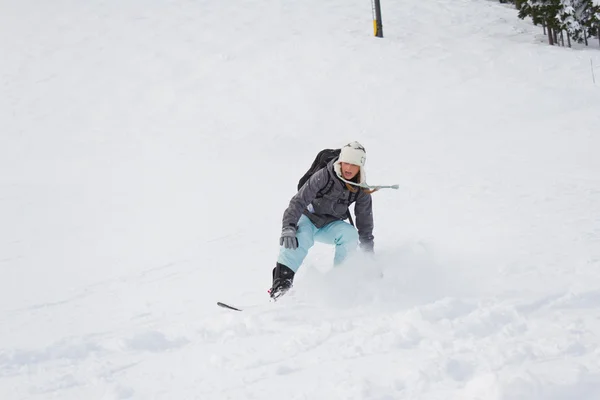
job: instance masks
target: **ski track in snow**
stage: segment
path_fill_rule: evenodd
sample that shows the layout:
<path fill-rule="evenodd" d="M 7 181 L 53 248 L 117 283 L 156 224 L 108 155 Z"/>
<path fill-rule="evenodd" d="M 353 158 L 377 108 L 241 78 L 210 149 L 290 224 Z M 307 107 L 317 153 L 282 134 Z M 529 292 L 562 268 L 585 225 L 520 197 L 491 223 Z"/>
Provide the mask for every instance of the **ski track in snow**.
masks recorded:
<path fill-rule="evenodd" d="M 384 40 L 372 39 L 369 2 L 350 1 L 262 2 L 157 1 L 89 2 L 28 0 L 0 7 L 0 105 L 0 399 L 291 399 L 596 400 L 600 398 L 600 183 L 597 89 L 591 82 L 590 60 L 600 66 L 598 50 L 548 48 L 538 28 L 517 19 L 515 9 L 486 0 L 384 2 Z M 317 149 L 357 139 L 367 146 L 369 182 L 401 184 L 399 192 L 381 191 L 375 199 L 376 255 L 330 271 L 330 249 L 316 245 L 298 275 L 293 292 L 271 305 L 266 294 L 276 254 L 281 213 Z M 243 313 L 217 308 L 216 300 L 244 308 Z"/>
<path fill-rule="evenodd" d="M 305 274 L 304 282 L 313 280 L 312 293 L 303 295 L 298 289 L 274 305 L 265 302 L 241 313 L 216 309 L 194 320 L 183 319 L 183 315 L 159 316 L 152 312 L 134 316 L 117 330 L 66 337 L 41 348 L 4 350 L 0 351 L 0 376 L 7 394 L 15 398 L 56 396 L 74 398 L 93 393 L 101 398 L 131 398 L 168 397 L 176 389 L 177 394 L 186 398 L 260 398 L 272 387 L 274 380 L 291 391 L 291 398 L 444 398 L 568 399 L 576 392 L 580 398 L 593 399 L 598 392 L 598 331 L 599 319 L 589 319 L 589 312 L 600 307 L 600 290 L 577 293 L 559 293 L 526 301 L 496 297 L 443 297 L 431 302 L 410 306 L 417 295 L 409 289 L 412 282 L 402 282 L 396 270 L 383 269 L 381 276 L 350 266 L 351 279 L 335 271 L 324 277 L 318 273 Z M 337 281 L 340 292 L 361 291 L 354 300 L 333 298 L 331 293 L 321 291 Z M 62 310 L 63 314 L 77 315 L 79 308 L 91 309 L 99 301 L 91 297 L 73 301 L 74 310 Z M 409 258 L 436 273 L 429 257 L 419 250 Z M 42 309 L 19 311 L 35 321 Z M 35 384 L 23 385 L 31 376 L 41 376 Z M 8 391 L 12 388 L 28 387 L 26 392 Z M 441 287 L 439 293 L 452 292 L 452 287 Z M 188 365 L 193 371 L 179 370 L 178 365 Z M 147 385 L 134 384 L 142 380 L 152 382 Z M 70 307 L 61 303 L 47 307 Z M 149 278 L 141 285 L 152 285 Z"/>

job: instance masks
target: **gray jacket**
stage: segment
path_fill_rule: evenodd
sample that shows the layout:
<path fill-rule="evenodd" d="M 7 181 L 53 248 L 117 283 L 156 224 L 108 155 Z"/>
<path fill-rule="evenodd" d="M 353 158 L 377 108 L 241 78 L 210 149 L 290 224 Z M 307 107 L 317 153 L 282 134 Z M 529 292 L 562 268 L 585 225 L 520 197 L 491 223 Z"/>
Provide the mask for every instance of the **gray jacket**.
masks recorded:
<path fill-rule="evenodd" d="M 306 215 L 317 228 L 321 228 L 329 223 L 346 218 L 351 196 L 355 201 L 355 222 L 359 235 L 361 246 L 368 248 L 372 247 L 374 238 L 373 233 L 373 226 L 372 199 L 371 194 L 364 192 L 360 187 L 357 194 L 351 193 L 337 176 L 333 169 L 334 159 L 324 168 L 314 173 L 291 200 L 289 206 L 285 211 L 283 217 L 283 227 L 296 226 L 302 214 Z M 321 196 L 323 191 L 328 192 Z"/>

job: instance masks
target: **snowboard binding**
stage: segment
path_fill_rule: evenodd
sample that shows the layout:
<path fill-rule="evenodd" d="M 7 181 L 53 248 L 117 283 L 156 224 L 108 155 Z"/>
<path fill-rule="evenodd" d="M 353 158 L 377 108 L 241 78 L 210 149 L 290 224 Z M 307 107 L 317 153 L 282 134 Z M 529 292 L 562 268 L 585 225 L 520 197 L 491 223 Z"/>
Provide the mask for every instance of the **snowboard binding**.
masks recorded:
<path fill-rule="evenodd" d="M 293 281 L 295 273 L 289 268 L 283 264 L 277 263 L 275 268 L 273 270 L 273 282 L 272 286 L 268 291 L 269 294 L 272 301 L 275 301 L 286 293 L 291 289 L 293 285 Z"/>

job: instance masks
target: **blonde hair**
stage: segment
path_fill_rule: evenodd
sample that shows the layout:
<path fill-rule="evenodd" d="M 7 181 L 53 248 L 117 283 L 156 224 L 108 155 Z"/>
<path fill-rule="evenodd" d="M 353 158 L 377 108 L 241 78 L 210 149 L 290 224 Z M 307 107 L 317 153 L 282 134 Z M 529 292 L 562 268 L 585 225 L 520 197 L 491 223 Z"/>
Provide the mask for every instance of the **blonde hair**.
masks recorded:
<path fill-rule="evenodd" d="M 354 193 L 358 192 L 359 188 L 355 187 L 349 183 L 345 182 L 346 187 L 350 192 Z M 377 189 L 370 190 L 368 189 L 363 188 L 362 191 L 368 194 L 371 194 L 377 191 Z M 359 170 L 357 174 L 351 179 L 356 183 L 360 183 L 356 181 L 360 178 L 358 178 L 361 172 L 359 167 Z"/>

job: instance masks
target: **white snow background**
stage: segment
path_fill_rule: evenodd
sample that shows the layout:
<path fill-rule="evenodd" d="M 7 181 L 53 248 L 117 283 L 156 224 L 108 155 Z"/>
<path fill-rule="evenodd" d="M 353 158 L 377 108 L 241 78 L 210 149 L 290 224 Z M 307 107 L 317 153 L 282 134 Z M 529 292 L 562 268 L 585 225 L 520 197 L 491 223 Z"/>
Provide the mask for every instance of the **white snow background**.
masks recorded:
<path fill-rule="evenodd" d="M 600 400 L 600 88 L 592 82 L 591 65 L 600 66 L 600 52 L 596 49 L 548 47 L 539 27 L 517 19 L 515 9 L 488 0 L 383 0 L 384 39 L 374 38 L 369 0 L 292 1 L 254 0 L 55 0 L 0 0 L 0 399 L 284 399 Z M 382 190 L 374 195 L 376 257 L 359 257 L 338 270 L 331 267 L 333 248 L 317 244 L 298 273 L 294 291 L 273 305 L 266 296 L 278 250 L 281 218 L 299 180 L 320 148 L 338 147 L 357 139 L 367 148 L 367 177 L 371 184 L 400 184 L 400 190 Z M 240 313 L 216 307 L 217 300 L 248 308 Z"/>

